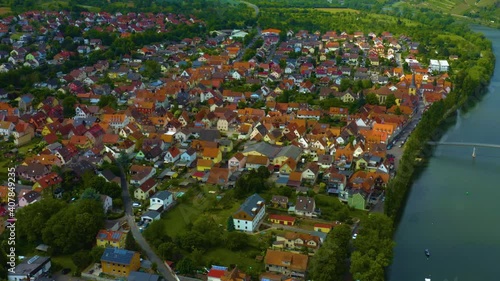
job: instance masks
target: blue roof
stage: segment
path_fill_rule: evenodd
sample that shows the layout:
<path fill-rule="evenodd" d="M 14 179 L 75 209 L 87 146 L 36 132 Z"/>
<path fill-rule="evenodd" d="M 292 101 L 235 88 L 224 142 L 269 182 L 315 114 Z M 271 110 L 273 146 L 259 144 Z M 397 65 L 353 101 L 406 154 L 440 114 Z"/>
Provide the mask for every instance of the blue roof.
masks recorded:
<path fill-rule="evenodd" d="M 136 252 L 123 249 L 115 248 L 106 248 L 102 256 L 101 257 L 101 261 L 109 262 L 128 265 L 131 263 L 133 257 Z"/>
<path fill-rule="evenodd" d="M 241 205 L 239 210 L 238 211 L 238 212 L 243 211 L 253 218 L 254 216 L 253 212 L 252 214 L 252 209 L 254 208 L 258 208 L 258 207 L 257 203 L 260 201 L 264 203 L 265 200 L 262 197 L 255 193 L 246 199 L 246 201 Z"/>

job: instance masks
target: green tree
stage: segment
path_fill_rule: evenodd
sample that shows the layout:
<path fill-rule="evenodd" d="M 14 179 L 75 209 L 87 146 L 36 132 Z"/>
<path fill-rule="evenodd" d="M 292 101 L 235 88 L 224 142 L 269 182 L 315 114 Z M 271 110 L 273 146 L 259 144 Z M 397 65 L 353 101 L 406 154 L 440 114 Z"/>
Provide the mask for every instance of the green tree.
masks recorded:
<path fill-rule="evenodd" d="M 77 98 L 75 96 L 69 95 L 63 99 L 62 103 L 63 109 L 63 113 L 65 118 L 72 118 L 75 114 L 75 106 L 78 102 Z"/>
<path fill-rule="evenodd" d="M 103 254 L 105 250 L 105 248 L 104 247 L 94 246 L 91 250 L 89 254 L 92 260 L 92 262 L 97 263 L 99 263 Z"/>
<path fill-rule="evenodd" d="M 9 261 L 6 253 L 4 249 L 4 247 L 0 247 L 0 264 L 4 265 L 5 266 L 0 267 L 0 280 L 7 280 L 8 273 L 6 265 L 8 261 Z M 4 242 L 5 241 L 1 241 L 0 239 L 0 242 Z"/>
<path fill-rule="evenodd" d="M 175 243 L 171 242 L 167 242 L 160 244 L 158 247 L 158 251 L 161 256 L 164 260 L 176 260 L 181 256 L 181 252 L 179 248 Z"/>
<path fill-rule="evenodd" d="M 67 204 L 63 201 L 46 197 L 43 202 L 37 202 L 21 208 L 15 213 L 18 220 L 16 223 L 16 229 L 18 237 L 31 243 L 36 243 L 40 242 L 44 228 L 48 226 L 48 221 L 55 215 L 64 210 Z"/>
<path fill-rule="evenodd" d="M 230 232 L 234 231 L 235 230 L 233 218 L 232 216 L 229 216 L 227 222 L 227 231 Z"/>
<path fill-rule="evenodd" d="M 154 80 L 158 79 L 161 75 L 161 65 L 157 62 L 153 60 L 147 60 L 144 64 L 143 69 L 141 72 L 141 74 L 145 77 L 150 78 L 148 79 Z"/>
<path fill-rule="evenodd" d="M 181 260 L 180 260 L 176 267 L 177 270 L 182 274 L 191 274 L 196 270 L 194 262 L 188 257 L 185 257 Z"/>
<path fill-rule="evenodd" d="M 235 251 L 241 251 L 245 249 L 248 246 L 250 237 L 246 234 L 241 232 L 229 232 L 227 234 L 225 246 L 226 247 L 230 250 Z"/>
<path fill-rule="evenodd" d="M 127 234 L 125 242 L 125 249 L 132 251 L 138 251 L 139 249 L 139 248 L 134 238 L 132 233 L 129 231 Z"/>
<path fill-rule="evenodd" d="M 394 94 L 389 94 L 386 98 L 385 104 L 386 108 L 390 108 L 395 105 L 396 105 L 396 98 Z"/>
<path fill-rule="evenodd" d="M 117 109 L 118 107 L 118 102 L 116 97 L 112 95 L 104 95 L 102 96 L 101 96 L 97 105 L 101 108 L 108 106 L 114 109 Z"/>
<path fill-rule="evenodd" d="M 367 103 L 373 105 L 377 105 L 379 104 L 379 100 L 375 93 L 370 93 L 368 94 L 367 94 L 365 98 L 366 102 Z"/>
<path fill-rule="evenodd" d="M 89 266 L 92 262 L 92 257 L 89 253 L 88 251 L 78 251 L 71 256 L 72 258 L 72 260 L 76 267 L 80 270 L 82 270 Z"/>
<path fill-rule="evenodd" d="M 42 236 L 43 242 L 51 247 L 56 254 L 60 253 L 64 254 L 75 253 L 81 250 L 91 248 L 95 241 L 95 237 L 104 224 L 104 220 L 105 216 L 102 208 L 102 202 L 95 200 L 82 199 L 61 210 L 47 221 L 46 226 L 42 232 Z"/>
<path fill-rule="evenodd" d="M 95 200 L 99 202 L 100 202 L 100 196 L 96 191 L 96 190 L 91 188 L 87 188 L 82 192 L 81 199 L 88 199 Z"/>

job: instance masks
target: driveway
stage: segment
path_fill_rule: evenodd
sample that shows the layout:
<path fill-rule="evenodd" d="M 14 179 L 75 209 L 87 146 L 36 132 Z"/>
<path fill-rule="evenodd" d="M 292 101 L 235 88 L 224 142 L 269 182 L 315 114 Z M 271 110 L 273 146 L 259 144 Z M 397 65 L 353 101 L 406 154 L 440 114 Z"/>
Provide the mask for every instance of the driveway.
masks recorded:
<path fill-rule="evenodd" d="M 132 203 L 128 189 L 128 184 L 125 172 L 122 166 L 117 161 L 116 163 L 120 170 L 121 175 L 122 197 L 127 221 L 130 227 L 130 230 L 135 240 L 144 252 L 149 260 L 153 263 L 156 263 L 158 272 L 168 281 L 179 281 L 179 279 L 176 275 L 164 262 L 161 258 L 157 256 L 140 232 L 134 218 Z"/>

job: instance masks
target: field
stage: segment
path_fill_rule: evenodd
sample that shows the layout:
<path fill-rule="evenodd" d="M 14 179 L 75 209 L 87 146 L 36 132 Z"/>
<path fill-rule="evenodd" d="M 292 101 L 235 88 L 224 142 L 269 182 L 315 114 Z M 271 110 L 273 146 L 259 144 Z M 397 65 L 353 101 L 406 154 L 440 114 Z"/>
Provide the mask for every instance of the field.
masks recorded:
<path fill-rule="evenodd" d="M 350 13 L 360 13 L 360 11 L 348 8 L 317 8 L 316 10 L 332 13 L 345 13 L 343 12 Z"/>

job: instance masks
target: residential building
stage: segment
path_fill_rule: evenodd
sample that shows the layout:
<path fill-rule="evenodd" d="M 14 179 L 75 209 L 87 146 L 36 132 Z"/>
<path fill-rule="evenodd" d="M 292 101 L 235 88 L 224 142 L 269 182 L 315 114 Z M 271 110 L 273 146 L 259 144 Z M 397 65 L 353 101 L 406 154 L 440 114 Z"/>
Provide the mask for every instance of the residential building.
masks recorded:
<path fill-rule="evenodd" d="M 8 276 L 8 281 L 16 281 L 35 280 L 43 274 L 49 272 L 51 265 L 51 261 L 50 257 L 36 256 L 29 258 L 27 258 L 15 266 L 13 272 L 9 271 Z"/>
<path fill-rule="evenodd" d="M 274 224 L 279 224 L 292 226 L 296 224 L 295 223 L 296 219 L 294 217 L 283 215 L 270 214 L 269 217 L 269 221 Z"/>
<path fill-rule="evenodd" d="M 23 193 L 18 199 L 18 203 L 19 207 L 23 207 L 36 202 L 40 200 L 38 199 L 41 199 L 41 196 L 39 192 L 33 191 L 28 191 L 30 192 Z"/>
<path fill-rule="evenodd" d="M 157 183 L 155 179 L 151 178 L 150 178 L 138 187 L 134 192 L 134 198 L 138 199 L 139 200 L 143 200 L 147 199 L 156 192 Z"/>
<path fill-rule="evenodd" d="M 265 258 L 265 267 L 267 271 L 284 274 L 285 276 L 294 277 L 305 278 L 307 269 L 308 261 L 309 257 L 307 255 L 299 254 L 289 252 L 274 250 L 267 250 Z"/>
<path fill-rule="evenodd" d="M 173 195 L 171 192 L 164 190 L 165 191 L 160 191 L 154 194 L 150 199 L 150 205 L 148 208 L 148 210 L 160 212 L 169 208 L 173 203 L 174 202 Z"/>
<path fill-rule="evenodd" d="M 303 216 L 310 217 L 314 216 L 316 214 L 315 209 L 316 211 L 316 207 L 314 198 L 306 197 L 302 196 L 298 196 L 297 199 L 295 209 L 295 214 L 299 216 Z"/>
<path fill-rule="evenodd" d="M 115 248 L 106 248 L 101 258 L 101 265 L 103 273 L 112 275 L 117 276 L 122 276 L 126 277 L 133 271 L 137 271 L 140 267 L 140 255 L 138 252 Z"/>
<path fill-rule="evenodd" d="M 141 185 L 154 176 L 156 172 L 156 170 L 154 167 L 137 165 L 132 165 L 129 170 L 131 175 L 130 180 L 131 184 L 140 186 Z"/>
<path fill-rule="evenodd" d="M 274 195 L 271 200 L 271 203 L 273 207 L 278 208 L 283 208 L 288 209 L 289 206 L 288 205 L 289 201 L 288 197 L 279 195 Z"/>
<path fill-rule="evenodd" d="M 300 250 L 305 248 L 316 251 L 320 246 L 321 242 L 319 237 L 310 234 L 291 232 L 286 232 L 283 234 L 276 236 L 276 240 L 273 244 L 273 248 L 283 248 L 293 250 Z"/>
<path fill-rule="evenodd" d="M 120 248 L 124 248 L 125 245 L 126 233 L 118 231 L 116 231 L 104 230 L 104 229 L 99 231 L 96 237 L 96 244 L 97 246 L 107 248 L 105 247 Z"/>
<path fill-rule="evenodd" d="M 257 194 L 253 194 L 253 195 L 247 198 L 243 204 L 242 204 L 237 212 L 233 214 L 233 221 L 235 229 L 247 232 L 251 232 L 255 231 L 264 217 L 265 213 L 265 203 L 264 199 Z"/>
<path fill-rule="evenodd" d="M 113 206 L 112 202 L 112 198 L 109 196 L 101 194 L 100 197 L 101 201 L 103 205 L 103 207 L 104 213 L 108 213 L 112 208 Z"/>

